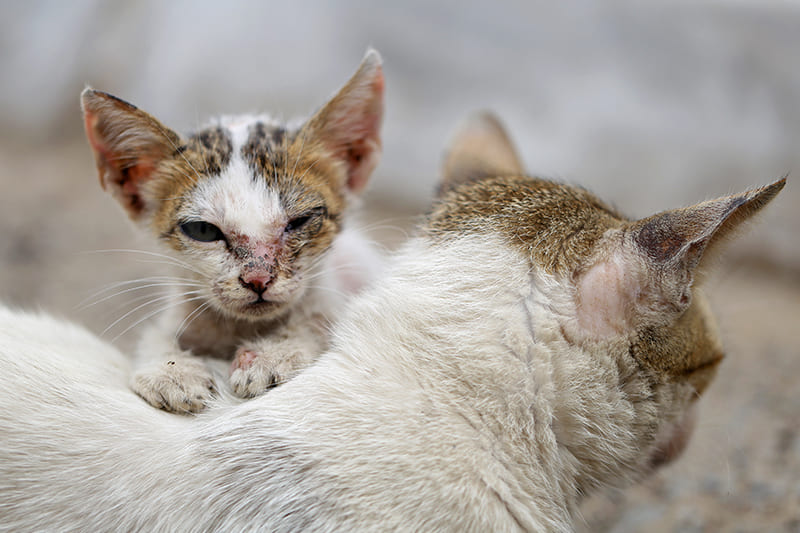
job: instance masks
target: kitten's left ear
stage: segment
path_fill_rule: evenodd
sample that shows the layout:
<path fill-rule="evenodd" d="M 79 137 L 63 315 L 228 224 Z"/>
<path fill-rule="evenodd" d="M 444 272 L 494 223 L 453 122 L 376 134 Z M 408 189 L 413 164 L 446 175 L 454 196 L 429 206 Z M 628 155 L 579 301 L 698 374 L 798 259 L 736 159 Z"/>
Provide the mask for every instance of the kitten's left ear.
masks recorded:
<path fill-rule="evenodd" d="M 704 269 L 719 252 L 720 245 L 775 197 L 785 185 L 785 178 L 770 185 L 742 193 L 704 202 L 690 207 L 667 211 L 633 222 L 620 230 L 611 230 L 603 247 L 605 256 L 578 276 L 578 318 L 582 326 L 591 336 L 602 337 L 634 330 L 640 326 L 656 325 L 674 320 L 688 308 L 692 299 L 692 287 Z"/>
<path fill-rule="evenodd" d="M 380 159 L 381 151 L 380 129 L 383 112 L 384 79 L 381 58 L 377 51 L 370 49 L 366 54 L 357 71 L 338 93 L 317 112 L 306 124 L 300 134 L 314 137 L 345 164 L 347 175 L 346 187 L 352 192 L 359 193 L 364 189 L 372 172 Z"/>

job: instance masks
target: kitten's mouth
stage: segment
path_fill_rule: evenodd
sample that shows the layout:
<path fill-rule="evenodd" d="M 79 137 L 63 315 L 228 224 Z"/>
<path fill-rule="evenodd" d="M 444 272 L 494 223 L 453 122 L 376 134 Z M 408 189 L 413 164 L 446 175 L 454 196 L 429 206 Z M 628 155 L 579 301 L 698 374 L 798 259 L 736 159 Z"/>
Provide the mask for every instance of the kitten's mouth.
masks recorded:
<path fill-rule="evenodd" d="M 284 311 L 289 303 L 283 300 L 271 299 L 268 294 L 267 297 L 260 296 L 248 302 L 243 302 L 230 306 L 229 309 L 236 317 L 252 320 L 257 320 L 270 318 Z"/>
<path fill-rule="evenodd" d="M 260 295 L 258 298 L 239 307 L 239 309 L 246 313 L 250 313 L 254 312 L 258 313 L 265 312 L 271 309 L 279 308 L 284 306 L 286 302 L 262 298 Z"/>

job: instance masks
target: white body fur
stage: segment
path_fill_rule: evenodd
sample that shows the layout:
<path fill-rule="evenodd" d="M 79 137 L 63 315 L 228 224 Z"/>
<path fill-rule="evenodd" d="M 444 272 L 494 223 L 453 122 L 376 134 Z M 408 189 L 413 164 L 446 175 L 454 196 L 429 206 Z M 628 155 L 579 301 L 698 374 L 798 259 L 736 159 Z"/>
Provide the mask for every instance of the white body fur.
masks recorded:
<path fill-rule="evenodd" d="M 44 317 L 0 311 L 0 530 L 284 531 L 406 530 L 411 531 L 568 531 L 579 492 L 632 475 L 647 460 L 648 450 L 636 447 L 643 434 L 670 417 L 650 401 L 636 402 L 638 388 L 647 388 L 635 378 L 619 383 L 629 364 L 582 351 L 565 341 L 563 331 L 576 321 L 570 289 L 551 276 L 532 270 L 522 254 L 495 237 L 465 236 L 445 246 L 432 246 L 425 237 L 412 240 L 396 259 L 389 275 L 380 285 L 356 298 L 335 331 L 334 347 L 300 376 L 260 397 L 238 405 L 219 405 L 196 417 L 180 417 L 152 409 L 126 387 L 130 369 L 120 352 L 69 324 Z"/>

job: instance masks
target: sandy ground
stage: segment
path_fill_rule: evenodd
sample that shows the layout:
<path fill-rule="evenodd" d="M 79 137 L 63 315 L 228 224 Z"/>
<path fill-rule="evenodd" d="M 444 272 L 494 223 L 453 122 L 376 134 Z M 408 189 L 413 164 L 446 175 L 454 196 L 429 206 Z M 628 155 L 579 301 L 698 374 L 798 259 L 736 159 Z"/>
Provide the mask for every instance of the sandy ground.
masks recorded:
<path fill-rule="evenodd" d="M 586 501 L 582 531 L 800 531 L 800 290 L 800 277 L 793 271 L 765 266 L 755 256 L 733 253 L 708 288 L 727 347 L 727 357 L 716 380 L 702 401 L 699 427 L 684 457 L 635 488 Z M 148 243 L 138 238 L 115 204 L 99 189 L 87 146 L 78 143 L 52 147 L 44 154 L 23 149 L 0 148 L 0 228 L 0 300 L 28 308 L 42 308 L 84 323 L 100 334 L 126 347 L 135 335 L 136 328 L 116 338 L 144 315 L 140 312 L 114 323 L 137 305 L 135 292 L 103 300 L 110 292 L 96 293 L 111 284 L 158 273 L 160 266 L 144 254 L 106 251 L 121 249 L 150 250 Z M 403 239 L 413 217 L 412 213 L 391 210 L 372 200 L 366 221 L 372 235 L 390 247 Z"/>

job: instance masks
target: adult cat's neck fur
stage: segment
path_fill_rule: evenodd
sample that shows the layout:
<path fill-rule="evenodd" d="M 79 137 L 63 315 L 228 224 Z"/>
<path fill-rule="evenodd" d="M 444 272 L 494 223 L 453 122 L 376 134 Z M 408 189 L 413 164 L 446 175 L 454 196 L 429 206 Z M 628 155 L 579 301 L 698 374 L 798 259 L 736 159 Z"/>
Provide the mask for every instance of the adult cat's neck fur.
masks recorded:
<path fill-rule="evenodd" d="M 362 391 L 370 391 L 370 370 L 379 368 L 382 375 L 392 375 L 398 388 L 396 401 L 407 420 L 406 406 L 424 396 L 422 403 L 448 407 L 423 414 L 427 420 L 417 430 L 424 433 L 426 425 L 449 425 L 450 445 L 465 450 L 479 442 L 498 461 L 479 466 L 485 479 L 494 481 L 502 502 L 524 527 L 553 525 L 538 521 L 554 509 L 573 511 L 581 496 L 600 486 L 624 485 L 648 472 L 661 443 L 656 438 L 660 430 L 678 424 L 682 406 L 697 394 L 691 386 L 666 385 L 657 376 L 643 371 L 633 358 L 619 357 L 621 346 L 579 346 L 567 337 L 564 325 L 574 320 L 576 306 L 569 280 L 533 264 L 519 248 L 511 254 L 508 241 L 493 231 L 453 237 L 449 246 L 420 239 L 408 244 L 382 285 L 355 303 L 337 330 L 336 357 L 353 358 L 346 365 L 364 370 L 364 384 L 350 384 Z M 395 454 L 421 455 L 429 443 L 409 438 L 386 441 L 381 445 L 400 447 Z M 403 331 L 402 341 L 374 350 L 375 339 L 389 331 Z M 536 519 L 530 512 L 537 504 L 549 509 Z M 380 312 L 392 301 L 393 313 Z"/>

